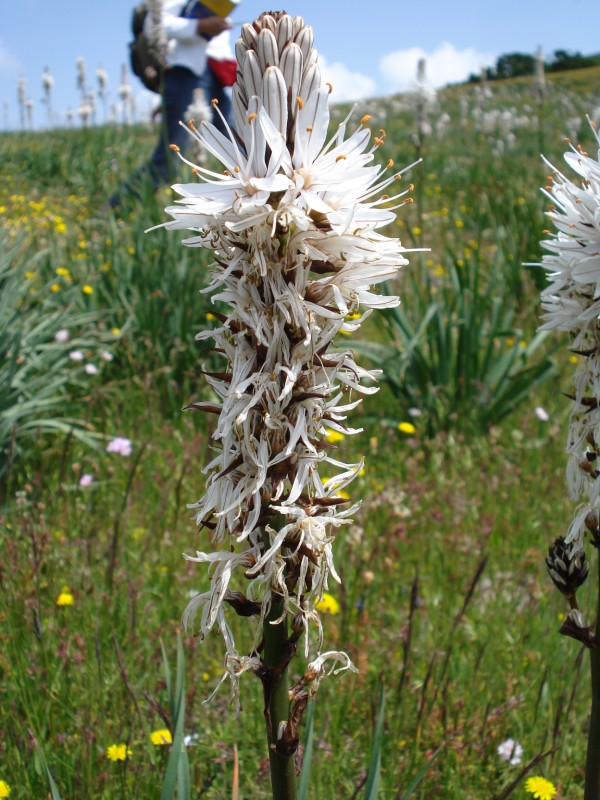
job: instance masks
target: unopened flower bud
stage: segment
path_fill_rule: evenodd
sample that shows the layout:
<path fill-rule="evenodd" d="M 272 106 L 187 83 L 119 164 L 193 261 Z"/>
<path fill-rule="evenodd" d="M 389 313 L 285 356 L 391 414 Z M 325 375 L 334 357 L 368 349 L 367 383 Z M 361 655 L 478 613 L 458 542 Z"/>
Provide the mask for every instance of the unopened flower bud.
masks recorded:
<path fill-rule="evenodd" d="M 578 588 L 583 584 L 587 577 L 589 566 L 583 550 L 579 550 L 573 553 L 562 536 L 555 540 L 546 559 L 547 567 L 551 578 L 558 590 L 567 596 L 573 596 Z"/>

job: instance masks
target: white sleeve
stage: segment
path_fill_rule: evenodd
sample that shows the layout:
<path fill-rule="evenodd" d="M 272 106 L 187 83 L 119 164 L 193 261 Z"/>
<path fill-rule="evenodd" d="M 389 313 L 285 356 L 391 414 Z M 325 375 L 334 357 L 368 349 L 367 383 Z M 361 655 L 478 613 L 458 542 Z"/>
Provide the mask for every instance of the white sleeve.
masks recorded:
<path fill-rule="evenodd" d="M 163 11 L 162 18 L 162 23 L 165 34 L 168 39 L 187 40 L 196 40 L 200 38 L 197 33 L 198 19 L 189 19 L 171 14 Z"/>

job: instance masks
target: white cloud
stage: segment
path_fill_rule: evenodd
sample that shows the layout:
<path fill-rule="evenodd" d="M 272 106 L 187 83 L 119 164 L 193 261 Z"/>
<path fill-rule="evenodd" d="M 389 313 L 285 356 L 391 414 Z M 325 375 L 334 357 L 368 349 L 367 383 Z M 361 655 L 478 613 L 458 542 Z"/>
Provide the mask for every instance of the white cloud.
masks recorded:
<path fill-rule="evenodd" d="M 429 53 L 418 47 L 397 51 L 383 56 L 379 63 L 380 72 L 390 91 L 406 91 L 416 79 L 417 63 L 420 58 L 426 58 L 426 72 L 427 82 L 435 88 L 451 83 L 466 80 L 471 73 L 479 74 L 482 65 L 489 65 L 495 62 L 496 57 L 493 53 L 480 52 L 471 47 L 461 50 L 456 49 L 454 45 L 444 41 L 436 50 Z"/>
<path fill-rule="evenodd" d="M 336 103 L 358 100 L 372 97 L 376 92 L 376 81 L 368 76 L 358 72 L 354 72 L 349 69 L 341 62 L 328 63 L 321 53 L 319 55 L 319 66 L 321 70 L 323 83 L 330 82 L 334 88 L 331 97 L 331 102 Z"/>
<path fill-rule="evenodd" d="M 15 73 L 20 70 L 22 66 L 18 58 L 9 51 L 0 39 L 0 73 L 8 74 Z"/>

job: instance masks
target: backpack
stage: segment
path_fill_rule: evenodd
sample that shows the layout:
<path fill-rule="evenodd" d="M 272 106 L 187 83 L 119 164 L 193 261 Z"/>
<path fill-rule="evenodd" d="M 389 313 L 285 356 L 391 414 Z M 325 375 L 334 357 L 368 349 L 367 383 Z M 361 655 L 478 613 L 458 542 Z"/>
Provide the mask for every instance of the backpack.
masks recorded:
<path fill-rule="evenodd" d="M 130 62 L 133 73 L 140 79 L 146 88 L 153 92 L 160 93 L 164 65 L 153 47 L 144 31 L 144 23 L 149 12 L 146 2 L 141 2 L 133 9 L 131 24 L 131 28 L 134 39 L 129 45 L 130 55 Z"/>

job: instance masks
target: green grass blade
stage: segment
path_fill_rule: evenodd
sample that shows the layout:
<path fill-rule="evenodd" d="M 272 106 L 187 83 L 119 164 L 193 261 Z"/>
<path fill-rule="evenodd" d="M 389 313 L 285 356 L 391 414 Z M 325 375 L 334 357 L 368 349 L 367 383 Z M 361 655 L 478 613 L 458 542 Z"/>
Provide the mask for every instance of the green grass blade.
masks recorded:
<path fill-rule="evenodd" d="M 172 744 L 161 794 L 161 800 L 172 800 L 175 796 L 176 789 L 178 800 L 190 800 L 190 788 L 189 765 L 186 747 L 184 741 L 185 701 L 184 661 L 183 649 L 179 633 L 177 640 L 177 651 L 176 682 L 174 691 L 167 657 L 163 646 L 163 660 L 165 667 L 165 673 L 174 732 Z"/>
<path fill-rule="evenodd" d="M 380 784 L 381 762 L 381 750 L 383 730 L 385 698 L 384 689 L 382 685 L 381 689 L 378 714 L 373 744 L 367 778 L 365 793 L 365 800 L 376 800 L 379 792 Z"/>
<path fill-rule="evenodd" d="M 299 785 L 298 800 L 306 800 L 312 760 L 313 748 L 315 703 L 313 700 L 309 700 L 307 712 L 307 724 L 302 771 Z"/>
<path fill-rule="evenodd" d="M 51 800 L 62 800 L 60 792 L 46 761 L 42 746 L 30 730 L 30 732 L 41 771 L 48 785 Z"/>
<path fill-rule="evenodd" d="M 437 749 L 421 769 L 405 793 L 402 795 L 401 800 L 408 800 L 419 785 L 437 757 L 441 749 Z"/>

